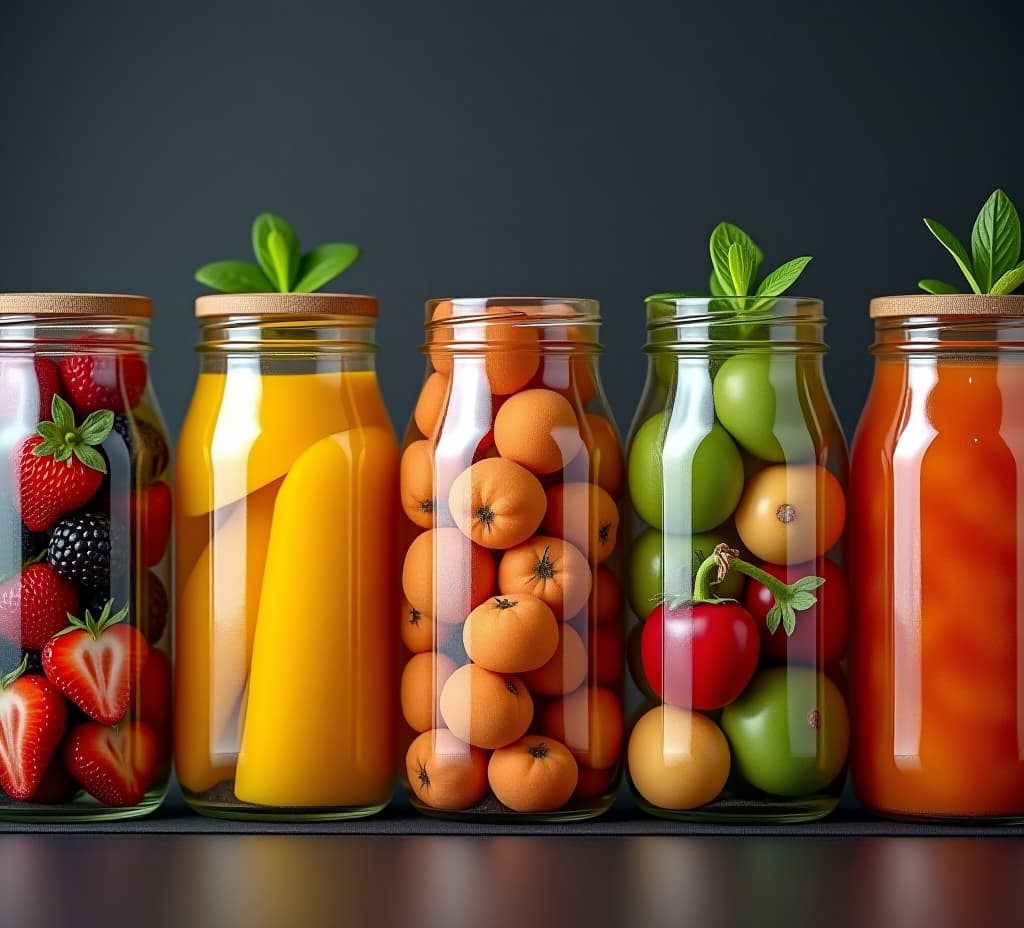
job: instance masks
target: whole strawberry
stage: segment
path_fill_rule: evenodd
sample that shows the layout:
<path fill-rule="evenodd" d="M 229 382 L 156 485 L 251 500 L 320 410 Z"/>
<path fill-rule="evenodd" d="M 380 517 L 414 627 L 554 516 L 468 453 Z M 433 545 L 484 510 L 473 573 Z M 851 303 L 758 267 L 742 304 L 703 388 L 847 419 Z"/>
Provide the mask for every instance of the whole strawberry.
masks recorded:
<path fill-rule="evenodd" d="M 76 425 L 73 411 L 66 401 L 55 394 L 51 404 L 51 421 L 39 422 L 37 434 L 22 442 L 14 451 L 12 467 L 22 521 L 32 531 L 47 531 L 63 516 L 83 506 L 97 493 L 107 472 L 106 462 L 95 446 L 100 445 L 110 433 L 113 423 L 113 413 L 106 409 L 90 413 L 80 425 Z"/>
<path fill-rule="evenodd" d="M 145 390 L 148 375 L 146 362 L 142 356 L 137 354 L 118 355 L 74 355 L 63 357 L 59 363 L 61 376 L 72 404 L 77 412 L 82 415 L 105 409 L 122 413 L 137 406 Z"/>
<path fill-rule="evenodd" d="M 75 587 L 62 578 L 49 563 L 35 563 L 29 565 L 18 575 L 0 585 L 0 639 L 33 651 L 41 651 L 51 638 L 67 626 L 68 617 L 78 611 L 78 595 Z"/>
<path fill-rule="evenodd" d="M 128 606 L 112 614 L 113 600 L 108 600 L 98 618 L 86 609 L 84 619 L 70 616 L 70 625 L 50 639 L 42 651 L 42 665 L 47 678 L 72 702 L 93 719 L 106 725 L 115 725 L 125 717 L 133 692 L 149 654 L 149 646 L 144 636 L 135 628 L 124 621 L 128 615 Z"/>
<path fill-rule="evenodd" d="M 15 800 L 29 800 L 39 787 L 64 735 L 67 718 L 65 704 L 56 688 L 44 677 L 24 673 L 28 659 L 23 659 L 22 664 L 11 673 L 0 677 L 0 788 Z"/>

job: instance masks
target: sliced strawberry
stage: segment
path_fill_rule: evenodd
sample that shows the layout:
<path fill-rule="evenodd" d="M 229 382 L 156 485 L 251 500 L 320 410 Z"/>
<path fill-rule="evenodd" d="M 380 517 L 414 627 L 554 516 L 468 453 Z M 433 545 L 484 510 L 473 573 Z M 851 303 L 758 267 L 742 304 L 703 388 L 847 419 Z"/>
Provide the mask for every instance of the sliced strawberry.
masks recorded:
<path fill-rule="evenodd" d="M 99 490 L 107 470 L 106 461 L 95 446 L 101 444 L 111 432 L 114 414 L 107 410 L 91 413 L 80 425 L 76 425 L 73 410 L 61 397 L 54 395 L 51 405 L 52 421 L 39 422 L 36 434 L 25 440 L 15 449 L 12 462 L 13 480 L 17 489 L 19 509 L 23 522 L 31 531 L 47 531 L 63 516 L 85 505 Z"/>
<path fill-rule="evenodd" d="M 74 729 L 67 739 L 63 752 L 63 761 L 69 772 L 88 793 L 107 806 L 124 807 L 138 804 L 153 781 L 158 759 L 157 738 L 150 726 L 143 722 L 128 722 L 114 728 L 87 721 Z"/>
<path fill-rule="evenodd" d="M 109 600 L 97 619 L 86 609 L 84 620 L 72 616 L 70 625 L 48 642 L 42 651 L 42 665 L 47 678 L 73 703 L 95 720 L 107 725 L 115 725 L 124 718 L 142 669 L 148 659 L 149 645 L 138 630 L 124 622 L 128 614 L 128 606 L 112 615 L 113 600 Z"/>
<path fill-rule="evenodd" d="M 62 578 L 52 566 L 46 563 L 35 563 L 25 567 L 19 575 L 0 585 L 0 639 L 29 650 L 40 651 L 51 638 L 67 626 L 68 615 L 74 615 L 78 609 L 78 595 L 75 587 Z"/>
<path fill-rule="evenodd" d="M 137 406 L 145 390 L 148 374 L 145 358 L 138 354 L 117 355 L 71 355 L 60 359 L 60 373 L 75 410 L 82 415 L 105 409 L 118 413 L 123 413 Z"/>
<path fill-rule="evenodd" d="M 65 704 L 58 691 L 44 676 L 24 674 L 28 659 L 24 659 L 16 670 L 0 679 L 0 787 L 14 800 L 27 800 L 38 789 L 63 737 L 67 718 Z"/>
<path fill-rule="evenodd" d="M 71 801 L 80 788 L 78 782 L 73 778 L 64 765 L 59 751 L 50 764 L 38 787 L 30 797 L 30 801 L 37 804 L 57 804 Z"/>
<path fill-rule="evenodd" d="M 159 482 L 140 489 L 132 498 L 132 520 L 138 540 L 140 558 L 144 566 L 149 567 L 156 566 L 163 558 L 170 539 L 172 516 L 171 493 L 167 483 Z"/>

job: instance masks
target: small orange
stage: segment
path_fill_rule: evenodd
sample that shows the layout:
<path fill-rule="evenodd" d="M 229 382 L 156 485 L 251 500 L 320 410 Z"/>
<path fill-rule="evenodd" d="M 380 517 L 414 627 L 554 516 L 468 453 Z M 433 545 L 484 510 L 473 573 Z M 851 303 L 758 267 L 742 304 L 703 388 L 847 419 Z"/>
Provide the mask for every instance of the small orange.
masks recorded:
<path fill-rule="evenodd" d="M 617 501 L 622 495 L 624 487 L 624 460 L 620 441 L 614 426 L 607 417 L 593 413 L 587 413 L 585 417 L 584 442 L 590 458 L 590 479 L 606 490 Z"/>
<path fill-rule="evenodd" d="M 410 658 L 403 669 L 400 691 L 403 716 L 410 727 L 416 731 L 423 732 L 436 727 L 439 715 L 439 698 L 444 686 L 455 670 L 455 663 L 444 655 L 431 652 L 416 653 Z"/>
<path fill-rule="evenodd" d="M 491 789 L 498 800 L 514 812 L 540 812 L 558 810 L 572 797 L 578 782 L 578 766 L 572 754 L 563 744 L 540 735 L 528 735 L 515 743 L 495 751 L 490 757 L 487 773 Z"/>
<path fill-rule="evenodd" d="M 443 688 L 440 699 L 440 712 L 447 728 L 463 741 L 481 748 L 492 749 L 503 747 L 520 739 L 529 729 L 533 716 L 533 702 L 525 685 L 519 677 L 496 674 L 475 664 L 468 664 L 456 669 Z"/>
<path fill-rule="evenodd" d="M 569 695 L 548 705 L 543 714 L 540 727 L 543 733 L 565 743 L 573 753 L 580 764 L 596 769 L 608 769 L 619 761 L 624 735 L 623 711 L 618 699 L 610 690 L 602 687 L 590 687 L 580 689 Z"/>
<path fill-rule="evenodd" d="M 563 623 L 558 627 L 560 632 L 556 649 L 549 661 L 537 669 L 524 674 L 523 678 L 532 693 L 547 696 L 562 696 L 577 689 L 586 680 L 588 659 L 586 647 L 578 632 L 569 623 Z"/>
<path fill-rule="evenodd" d="M 595 589 L 594 593 L 596 618 L 598 623 L 621 623 L 624 615 L 624 600 L 622 588 L 614 573 L 604 564 L 597 568 L 594 585 Z"/>
<path fill-rule="evenodd" d="M 465 809 L 481 801 L 488 791 L 486 752 L 463 743 L 446 729 L 434 729 L 420 734 L 409 747 L 406 758 L 406 770 L 409 785 L 416 798 L 427 806 L 450 811 Z"/>
<path fill-rule="evenodd" d="M 435 371 L 428 376 L 422 388 L 414 410 L 414 421 L 421 434 L 428 439 L 432 436 L 440 420 L 448 392 L 450 382 L 450 378 L 444 374 Z"/>
<path fill-rule="evenodd" d="M 484 547 L 495 549 L 506 549 L 522 543 L 532 536 L 543 519 L 547 503 L 544 490 L 537 478 L 525 468 L 511 461 L 499 457 L 477 462 L 462 472 L 453 482 L 448 499 L 452 517 L 462 533 Z"/>
<path fill-rule="evenodd" d="M 407 650 L 413 653 L 422 653 L 432 649 L 434 642 L 434 624 L 431 618 L 412 607 L 407 600 L 403 600 L 401 614 L 401 639 Z"/>
<path fill-rule="evenodd" d="M 577 456 L 582 446 L 582 441 L 575 412 L 567 400 L 554 391 L 541 389 L 528 389 L 509 397 L 499 409 L 494 422 L 494 438 L 500 454 L 522 465 L 537 474 L 549 474 L 560 470 Z"/>
<path fill-rule="evenodd" d="M 465 537 L 457 528 L 443 527 L 426 531 L 417 536 L 409 546 L 403 566 L 403 590 L 410 606 L 440 622 L 459 623 L 478 605 L 495 591 L 496 568 L 491 554 Z"/>
<path fill-rule="evenodd" d="M 607 559 L 616 546 L 620 517 L 618 507 L 608 492 L 596 484 L 586 483 L 559 483 L 547 490 L 547 508 L 542 524 L 543 530 L 550 535 L 562 537 L 579 549 L 583 554 L 599 563 Z"/>
<path fill-rule="evenodd" d="M 581 799 L 595 799 L 613 792 L 613 783 L 615 772 L 614 768 L 599 770 L 580 766 L 579 771 L 579 780 L 574 795 Z"/>
<path fill-rule="evenodd" d="M 597 383 L 592 363 L 588 357 L 577 353 L 565 353 L 561 354 L 551 354 L 542 359 L 541 365 L 533 382 L 537 386 L 553 390 L 561 394 L 576 408 L 581 408 L 590 403 L 597 393 Z M 570 327 L 569 332 L 572 339 L 575 327 Z"/>
<path fill-rule="evenodd" d="M 429 440 L 423 439 L 411 443 L 402 454 L 400 469 L 400 488 L 402 505 L 406 515 L 414 524 L 421 528 L 432 528 L 434 524 L 435 510 L 433 466 L 433 457 Z"/>
<path fill-rule="evenodd" d="M 524 593 L 533 595 L 545 601 L 559 620 L 575 616 L 586 604 L 591 592 L 592 572 L 584 556 L 575 546 L 558 538 L 537 535 L 527 542 L 505 552 L 498 568 L 498 581 L 501 594 L 509 595 Z"/>
<path fill-rule="evenodd" d="M 463 640 L 465 649 L 470 659 L 486 669 L 501 673 L 523 673 L 543 666 L 555 653 L 559 640 L 559 624 L 548 606 L 536 597 L 525 595 L 518 595 L 513 598 L 500 596 L 489 599 L 471 612 L 463 627 Z"/>
<path fill-rule="evenodd" d="M 610 624 L 596 626 L 590 639 L 590 678 L 598 684 L 616 689 L 622 684 L 625 662 L 625 648 L 624 635 L 620 626 Z"/>

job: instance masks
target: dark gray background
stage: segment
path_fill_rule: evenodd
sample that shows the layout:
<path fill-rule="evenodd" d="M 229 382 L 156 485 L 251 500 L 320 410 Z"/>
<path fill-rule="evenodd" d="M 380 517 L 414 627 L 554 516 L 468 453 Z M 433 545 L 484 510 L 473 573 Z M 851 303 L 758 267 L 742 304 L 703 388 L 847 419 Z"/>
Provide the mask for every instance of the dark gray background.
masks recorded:
<path fill-rule="evenodd" d="M 105 290 L 148 293 L 157 300 L 155 380 L 172 429 L 179 427 L 195 375 L 192 270 L 210 259 L 249 256 L 248 226 L 255 213 L 268 208 L 291 218 L 307 243 L 343 238 L 363 244 L 366 256 L 335 288 L 375 293 L 383 300 L 381 380 L 398 429 L 404 428 L 422 372 L 414 353 L 421 340 L 422 302 L 427 296 L 526 293 L 590 296 L 601 299 L 607 321 L 604 381 L 621 427 L 627 428 L 643 384 L 643 295 L 656 290 L 704 286 L 709 231 L 720 218 L 739 222 L 763 244 L 772 265 L 802 252 L 817 256 L 798 290 L 824 298 L 831 321 L 830 381 L 844 424 L 851 431 L 868 385 L 869 296 L 911 290 L 920 276 L 954 277 L 955 268 L 919 222 L 932 214 L 966 237 L 978 206 L 996 184 L 1024 203 L 1019 130 L 1021 3 L 971 2 L 577 2 L 571 3 L 393 2 L 8 2 L 0 10 L 0 289 Z"/>

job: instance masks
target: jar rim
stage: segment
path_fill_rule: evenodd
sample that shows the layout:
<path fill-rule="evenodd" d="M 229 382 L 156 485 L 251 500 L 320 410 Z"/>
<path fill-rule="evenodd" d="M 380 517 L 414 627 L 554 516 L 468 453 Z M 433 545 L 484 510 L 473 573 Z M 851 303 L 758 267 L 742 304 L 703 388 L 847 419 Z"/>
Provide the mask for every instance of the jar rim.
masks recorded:
<path fill-rule="evenodd" d="M 919 293 L 878 297 L 871 299 L 869 306 L 869 316 L 873 319 L 908 317 L 968 317 L 972 316 L 1009 317 L 1024 316 L 1024 294 L 935 294 Z"/>
<path fill-rule="evenodd" d="M 195 316 L 200 319 L 238 315 L 254 316 L 269 315 L 313 315 L 379 317 L 379 303 L 376 297 L 363 294 L 333 293 L 224 293 L 208 294 L 195 298 Z"/>
<path fill-rule="evenodd" d="M 772 324 L 794 322 L 802 324 L 825 323 L 824 302 L 819 298 L 788 296 L 767 297 L 751 296 L 723 296 L 677 297 L 670 295 L 657 295 L 646 299 L 649 329 L 678 325 L 731 325 L 737 322 L 766 322 Z M 754 309 L 750 305 L 764 300 L 768 305 Z M 672 307 L 670 312 L 659 311 L 663 307 Z"/>
<path fill-rule="evenodd" d="M 2 292 L 0 296 L 0 316 L 30 316 L 35 315 L 91 317 L 98 316 L 148 319 L 152 317 L 153 306 L 151 298 L 142 295 L 80 292 Z"/>

